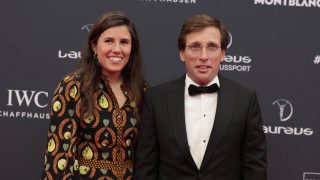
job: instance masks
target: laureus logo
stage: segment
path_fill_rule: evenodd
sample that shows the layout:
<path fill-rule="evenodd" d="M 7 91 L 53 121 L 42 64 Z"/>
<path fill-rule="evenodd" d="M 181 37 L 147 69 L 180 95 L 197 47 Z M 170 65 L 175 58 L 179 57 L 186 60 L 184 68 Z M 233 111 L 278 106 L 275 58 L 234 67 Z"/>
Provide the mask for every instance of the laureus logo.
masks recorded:
<path fill-rule="evenodd" d="M 293 126 L 276 126 L 264 125 L 263 128 L 264 133 L 268 134 L 281 135 L 290 135 L 299 136 L 301 135 L 310 136 L 314 133 L 312 128 L 299 127 Z M 293 106 L 291 102 L 285 99 L 277 99 L 271 104 L 274 106 L 278 108 L 279 110 L 279 117 L 281 122 L 283 122 L 287 121 L 292 117 L 293 113 Z"/>
<path fill-rule="evenodd" d="M 229 37 L 229 42 L 227 46 L 228 49 L 232 44 L 232 35 L 229 31 L 228 33 Z"/>
<path fill-rule="evenodd" d="M 61 59 L 72 59 L 76 60 L 81 59 L 81 51 L 75 50 L 60 50 L 62 49 L 58 50 L 58 58 Z M 83 31 L 87 33 L 89 33 L 90 32 L 93 25 L 94 24 L 87 24 L 81 27 L 81 31 Z"/>
<path fill-rule="evenodd" d="M 293 113 L 293 107 L 292 105 L 288 100 L 284 99 L 279 99 L 275 101 L 271 104 L 273 105 L 277 105 L 279 109 L 279 113 L 280 121 L 286 121 L 290 119 Z"/>
<path fill-rule="evenodd" d="M 245 72 L 249 72 L 251 67 L 252 58 L 250 56 L 238 55 L 231 55 L 227 54 L 224 59 L 222 64 L 220 64 L 220 67 L 219 67 L 221 71 L 232 71 Z M 226 49 L 228 49 L 232 46 L 233 40 L 233 36 L 230 31 L 228 32 L 229 42 Z"/>

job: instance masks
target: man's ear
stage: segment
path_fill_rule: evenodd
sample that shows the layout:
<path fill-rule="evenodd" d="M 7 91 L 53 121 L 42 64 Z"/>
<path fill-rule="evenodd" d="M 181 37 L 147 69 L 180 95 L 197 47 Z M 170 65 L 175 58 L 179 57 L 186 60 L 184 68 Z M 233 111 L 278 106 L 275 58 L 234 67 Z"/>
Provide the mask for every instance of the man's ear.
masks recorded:
<path fill-rule="evenodd" d="M 179 49 L 179 53 L 181 61 L 184 62 L 185 60 L 185 53 L 184 49 L 180 50 Z"/>

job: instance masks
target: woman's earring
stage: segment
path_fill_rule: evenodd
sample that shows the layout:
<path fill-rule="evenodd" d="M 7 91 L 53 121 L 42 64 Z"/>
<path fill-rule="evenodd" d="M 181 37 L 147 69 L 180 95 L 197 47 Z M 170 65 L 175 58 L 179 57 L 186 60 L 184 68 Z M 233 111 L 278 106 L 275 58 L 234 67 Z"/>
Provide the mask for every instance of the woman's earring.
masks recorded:
<path fill-rule="evenodd" d="M 97 60 L 99 59 L 96 57 L 98 57 L 96 53 L 94 53 L 94 59 Z"/>

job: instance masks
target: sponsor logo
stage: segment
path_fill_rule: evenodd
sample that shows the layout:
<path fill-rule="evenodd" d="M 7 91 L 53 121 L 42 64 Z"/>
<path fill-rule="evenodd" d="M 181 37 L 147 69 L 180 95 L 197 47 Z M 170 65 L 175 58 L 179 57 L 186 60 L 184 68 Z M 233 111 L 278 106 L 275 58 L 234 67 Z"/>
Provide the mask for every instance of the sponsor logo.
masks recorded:
<path fill-rule="evenodd" d="M 320 173 L 308 172 L 304 172 L 303 175 L 303 180 L 320 180 Z"/>
<path fill-rule="evenodd" d="M 79 51 L 68 51 L 58 50 L 58 58 L 61 59 L 73 59 L 77 60 L 75 59 L 80 59 L 81 57 L 81 52 Z"/>
<path fill-rule="evenodd" d="M 316 55 L 313 61 L 314 63 L 315 64 L 319 64 L 320 62 L 320 55 Z"/>
<path fill-rule="evenodd" d="M 83 26 L 82 25 L 81 30 L 88 32 L 90 32 L 91 28 L 92 28 L 93 24 L 87 24 Z"/>
<path fill-rule="evenodd" d="M 47 100 L 48 96 L 48 92 L 42 91 L 37 91 L 39 92 L 34 91 L 20 90 L 14 90 L 8 89 L 8 101 L 7 106 L 13 106 L 14 102 L 13 102 L 15 99 L 18 104 L 18 106 L 21 106 L 25 104 L 28 108 L 30 105 L 32 101 L 33 103 L 33 104 L 40 108 L 44 108 L 47 107 L 48 103 L 47 102 L 43 103 L 40 102 L 40 98 L 41 98 L 45 97 Z"/>
<path fill-rule="evenodd" d="M 14 109 L 15 110 L 0 110 L 0 117 L 15 118 L 22 118 L 43 119 L 50 119 L 50 114 L 44 109 L 48 107 L 48 92 L 44 91 L 24 90 L 9 89 L 7 90 L 8 98 L 6 104 L 7 108 L 10 109 Z M 42 112 L 32 112 L 28 109 L 37 109 L 40 111 L 44 111 Z M 20 110 L 23 109 L 23 111 Z"/>
<path fill-rule="evenodd" d="M 58 59 L 65 59 L 69 60 L 69 59 L 73 60 L 77 60 L 81 59 L 81 51 L 77 50 L 58 50 Z M 81 30 L 86 32 L 89 33 L 93 25 L 94 24 L 87 24 L 83 26 L 82 25 Z"/>
<path fill-rule="evenodd" d="M 228 49 L 232 44 L 232 40 L 233 42 L 232 35 L 229 31 L 228 35 L 229 33 L 229 43 L 227 47 Z"/>
<path fill-rule="evenodd" d="M 264 133 L 267 134 L 286 135 L 297 135 L 295 136 L 301 135 L 310 136 L 314 133 L 312 128 L 297 127 L 279 126 L 268 126 L 264 125 L 263 128 Z M 279 118 L 280 122 L 284 122 L 290 120 L 293 114 L 293 106 L 291 102 L 285 99 L 278 99 L 271 104 L 279 109 Z"/>
<path fill-rule="evenodd" d="M 290 119 L 292 115 L 293 111 L 293 107 L 291 103 L 288 101 L 284 99 L 280 99 L 275 101 L 271 104 L 276 105 L 278 105 L 279 109 L 280 122 L 281 121 L 286 121 Z M 287 109 L 289 113 L 286 115 L 284 114 L 286 109 Z"/>
<path fill-rule="evenodd" d="M 309 8 L 316 7 L 320 7 L 320 0 L 254 0 L 254 4 L 257 5 L 275 6 L 281 6 L 298 7 L 305 7 Z"/>
<path fill-rule="evenodd" d="M 193 4 L 197 3 L 197 1 L 195 0 L 138 0 L 141 1 L 146 2 L 150 2 L 165 3 L 174 3 Z"/>
<path fill-rule="evenodd" d="M 245 72 L 249 72 L 251 69 L 251 65 L 252 59 L 250 56 L 238 55 L 226 55 L 222 64 L 220 64 L 220 70 L 223 71 L 232 71 Z M 229 31 L 229 43 L 227 47 L 228 49 L 231 47 L 233 40 L 232 35 Z"/>

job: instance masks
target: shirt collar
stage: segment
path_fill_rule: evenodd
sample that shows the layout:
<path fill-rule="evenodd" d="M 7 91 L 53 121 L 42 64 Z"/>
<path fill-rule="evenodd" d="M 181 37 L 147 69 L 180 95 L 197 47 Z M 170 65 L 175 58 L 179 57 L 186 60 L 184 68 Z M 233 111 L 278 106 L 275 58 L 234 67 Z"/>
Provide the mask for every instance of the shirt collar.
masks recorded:
<path fill-rule="evenodd" d="M 186 89 L 187 87 L 188 89 L 189 85 L 194 84 L 192 85 L 200 86 L 200 85 L 193 81 L 188 75 L 189 74 L 186 74 L 185 85 Z M 215 83 L 219 86 L 217 87 L 220 87 L 220 84 L 218 76 L 219 75 L 215 76 L 213 80 L 205 86 L 209 86 Z"/>

